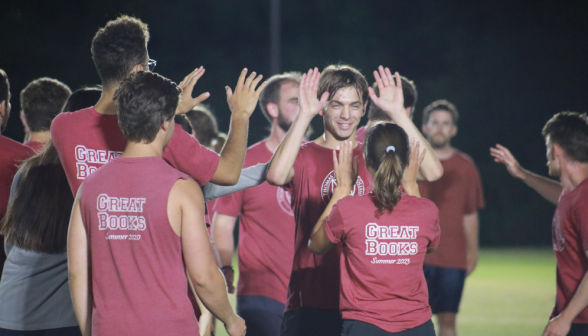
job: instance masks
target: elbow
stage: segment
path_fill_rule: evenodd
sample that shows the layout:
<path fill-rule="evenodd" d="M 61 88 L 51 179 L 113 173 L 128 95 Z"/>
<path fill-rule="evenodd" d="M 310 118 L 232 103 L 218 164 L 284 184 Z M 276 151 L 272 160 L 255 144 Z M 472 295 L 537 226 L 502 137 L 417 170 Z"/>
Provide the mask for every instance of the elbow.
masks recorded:
<path fill-rule="evenodd" d="M 314 240 L 311 237 L 308 242 L 308 248 L 313 254 L 318 255 L 323 255 L 329 250 L 323 246 L 321 246 Z"/>
<path fill-rule="evenodd" d="M 282 186 L 286 184 L 285 178 L 279 174 L 276 173 L 275 169 L 269 169 L 266 176 L 266 180 L 270 185 L 277 186 Z"/>
<path fill-rule="evenodd" d="M 439 179 L 443 176 L 444 171 L 442 165 L 439 163 L 436 167 L 425 174 L 423 174 L 427 182 L 431 182 L 435 181 Z"/>

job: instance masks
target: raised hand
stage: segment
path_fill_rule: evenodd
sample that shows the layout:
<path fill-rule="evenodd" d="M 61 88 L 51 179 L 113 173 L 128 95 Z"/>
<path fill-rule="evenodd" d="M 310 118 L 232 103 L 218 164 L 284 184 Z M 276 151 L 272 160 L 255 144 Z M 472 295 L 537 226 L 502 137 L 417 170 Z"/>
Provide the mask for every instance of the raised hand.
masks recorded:
<path fill-rule="evenodd" d="M 309 116 L 311 118 L 318 114 L 322 114 L 329 95 L 328 91 L 322 94 L 320 101 L 317 97 L 318 85 L 320 81 L 320 73 L 316 67 L 314 69 L 310 69 L 307 74 L 303 74 L 299 89 L 299 113 Z"/>
<path fill-rule="evenodd" d="M 393 76 L 388 67 L 383 69 L 383 66 L 379 66 L 378 71 L 374 71 L 374 75 L 379 91 L 380 96 L 378 97 L 372 87 L 368 88 L 370 97 L 374 104 L 391 115 L 393 120 L 396 113 L 404 113 L 406 116 L 406 111 L 404 107 L 404 100 L 400 75 L 397 71 Z"/>
<path fill-rule="evenodd" d="M 228 86 L 225 87 L 227 97 L 227 101 L 230 109 L 233 114 L 238 113 L 246 113 L 249 118 L 255 109 L 260 94 L 266 86 L 267 82 L 262 83 L 258 88 L 257 86 L 263 77 L 262 75 L 256 76 L 256 72 L 252 72 L 247 78 L 247 69 L 245 68 L 241 73 L 234 91 Z"/>
<path fill-rule="evenodd" d="M 205 70 L 202 65 L 186 76 L 182 82 L 178 85 L 182 88 L 181 98 L 177 108 L 175 114 L 183 114 L 188 112 L 195 106 L 204 101 L 211 95 L 207 92 L 202 94 L 195 98 L 192 98 L 193 89 L 199 78 L 204 74 Z"/>
<path fill-rule="evenodd" d="M 353 143 L 350 141 L 344 141 L 340 146 L 339 156 L 337 159 L 337 153 L 333 150 L 333 161 L 336 180 L 337 185 L 334 192 L 341 193 L 341 196 L 345 196 L 349 195 L 355 184 L 359 173 L 359 162 L 358 157 L 353 158 Z"/>
<path fill-rule="evenodd" d="M 524 178 L 524 172 L 522 168 L 516 159 L 507 148 L 497 143 L 496 148 L 490 148 L 490 153 L 494 160 L 496 162 L 504 164 L 506 166 L 507 170 L 513 177 L 518 178 Z"/>
<path fill-rule="evenodd" d="M 419 156 L 421 143 L 413 138 L 411 138 L 410 143 L 411 150 L 409 158 L 409 163 L 404 172 L 402 180 L 402 184 L 405 189 L 410 185 L 416 186 L 416 181 L 420 166 L 424 159 L 426 154 L 426 147 Z"/>

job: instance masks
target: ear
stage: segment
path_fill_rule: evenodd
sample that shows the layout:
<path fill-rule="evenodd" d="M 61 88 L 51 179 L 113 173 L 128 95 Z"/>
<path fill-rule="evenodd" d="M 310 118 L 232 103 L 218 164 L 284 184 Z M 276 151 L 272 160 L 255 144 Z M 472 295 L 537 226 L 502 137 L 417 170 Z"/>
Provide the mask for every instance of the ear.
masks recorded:
<path fill-rule="evenodd" d="M 566 157 L 565 154 L 565 153 L 559 144 L 555 143 L 554 145 L 553 143 L 553 149 L 554 157 L 561 159 Z"/>
<path fill-rule="evenodd" d="M 144 71 L 143 66 L 140 64 L 136 64 L 132 71 L 133 75 L 134 74 L 140 71 Z"/>
<path fill-rule="evenodd" d="M 278 118 L 279 113 L 279 109 L 277 105 L 275 103 L 271 103 L 271 102 L 266 105 L 266 109 L 269 115 L 273 118 Z"/>
<path fill-rule="evenodd" d="M 428 134 L 428 129 L 426 125 L 427 124 L 423 124 L 421 127 L 423 133 L 426 135 Z"/>
<path fill-rule="evenodd" d="M 21 109 L 20 116 L 21 122 L 22 122 L 26 130 L 27 127 L 28 129 L 28 127 L 24 113 L 23 109 L 22 111 Z"/>
<path fill-rule="evenodd" d="M 367 110 L 367 101 L 363 106 L 363 110 L 362 117 L 364 116 Z"/>
<path fill-rule="evenodd" d="M 454 137 L 457 135 L 458 131 L 458 127 L 457 125 L 453 125 L 452 129 L 451 136 Z"/>

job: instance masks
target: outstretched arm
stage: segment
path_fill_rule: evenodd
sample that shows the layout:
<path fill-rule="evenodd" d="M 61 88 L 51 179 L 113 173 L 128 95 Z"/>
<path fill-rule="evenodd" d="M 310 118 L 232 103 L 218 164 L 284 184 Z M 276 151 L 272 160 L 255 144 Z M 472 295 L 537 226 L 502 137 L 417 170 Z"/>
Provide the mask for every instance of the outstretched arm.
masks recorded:
<path fill-rule="evenodd" d="M 497 144 L 495 148 L 490 148 L 490 153 L 495 162 L 501 163 L 505 165 L 510 175 L 521 180 L 547 200 L 552 203 L 557 205 L 562 191 L 562 186 L 558 181 L 547 178 L 531 172 L 521 167 L 516 159 L 507 148 L 499 144 Z"/>
<path fill-rule="evenodd" d="M 370 86 L 369 91 L 370 97 L 374 104 L 380 108 L 388 114 L 394 123 L 403 128 L 410 138 L 414 138 L 420 142 L 422 151 L 426 150 L 429 154 L 425 158 L 419 170 L 419 180 L 434 181 L 440 178 L 443 174 L 443 167 L 428 142 L 414 124 L 406 112 L 404 105 L 404 101 L 400 76 L 397 71 L 393 76 L 388 68 L 384 69 L 381 65 L 377 71 L 374 71 L 374 76 L 379 89 L 380 97 L 375 94 L 374 90 Z"/>
<path fill-rule="evenodd" d="M 266 178 L 267 163 L 261 163 L 254 166 L 242 169 L 238 182 L 233 186 L 222 186 L 212 183 L 208 183 L 202 187 L 202 191 L 206 202 L 249 188 L 257 186 L 265 182 Z"/>
<path fill-rule="evenodd" d="M 300 108 L 291 127 L 277 149 L 271 161 L 268 169 L 267 178 L 268 183 L 273 185 L 282 186 L 289 183 L 294 176 L 294 171 L 293 167 L 302 141 L 311 121 L 323 108 L 328 98 L 328 92 L 324 93 L 320 100 L 317 99 L 318 84 L 320 80 L 320 74 L 317 67 L 308 71 L 308 73 L 303 75 L 300 85 L 300 89 L 299 98 Z"/>
<path fill-rule="evenodd" d="M 221 266 L 221 270 L 225 278 L 227 284 L 228 292 L 232 294 L 235 290 L 233 282 L 234 282 L 234 271 L 232 267 L 232 260 L 234 249 L 234 242 L 233 233 L 237 218 L 217 212 L 214 213 L 212 227 L 212 235 L 214 243 L 213 248 L 217 256 L 218 262 Z"/>

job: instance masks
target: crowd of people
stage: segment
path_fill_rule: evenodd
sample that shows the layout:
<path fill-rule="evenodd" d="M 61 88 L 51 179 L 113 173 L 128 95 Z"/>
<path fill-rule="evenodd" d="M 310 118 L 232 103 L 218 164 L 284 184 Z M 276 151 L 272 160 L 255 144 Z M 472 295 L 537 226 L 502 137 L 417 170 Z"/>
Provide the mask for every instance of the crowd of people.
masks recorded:
<path fill-rule="evenodd" d="M 229 335 L 373 335 L 428 336 L 437 334 L 431 318 L 437 315 L 439 336 L 457 336 L 456 321 L 466 277 L 475 270 L 478 258 L 478 211 L 484 207 L 481 181 L 473 160 L 450 144 L 457 133 L 459 112 L 449 100 L 437 100 L 424 107 L 421 130 L 412 122 L 418 95 L 414 82 L 381 66 L 373 72 L 373 85 L 353 66 L 337 65 L 275 75 L 264 81 L 263 76 L 243 68 L 234 88 L 225 87 L 231 117 L 228 134 L 220 133 L 212 110 L 203 104 L 209 93 L 194 96 L 193 89 L 206 70 L 199 66 L 178 84 L 152 71 L 156 64 L 148 55 L 149 30 L 140 19 L 122 15 L 99 29 L 92 40 L 91 53 L 102 85 L 74 90 L 54 78 L 39 78 L 22 89 L 20 116 L 27 136 L 23 144 L 0 135 L 0 212 L 5 258 L 0 285 L 0 335 L 212 335 L 215 318 L 223 323 Z M 587 114 L 560 111 L 543 128 L 551 180 L 523 169 L 505 146 L 489 149 L 495 160 L 557 207 L 553 222 L 553 244 L 557 262 L 557 302 L 543 335 L 588 335 L 588 123 Z M 247 148 L 249 121 L 257 105 L 271 126 L 268 137 Z M 4 130 L 11 112 L 9 76 L 0 69 L 0 124 Z M 233 232 L 239 218 L 239 280 L 235 289 L 233 259 L 235 244 Z M 318 115 L 323 121 L 324 133 L 315 139 L 308 138 L 310 122 Z M 230 305 L 227 293 L 237 293 L 236 312 Z M 368 123 L 361 128 L 358 124 L 367 111 Z"/>

